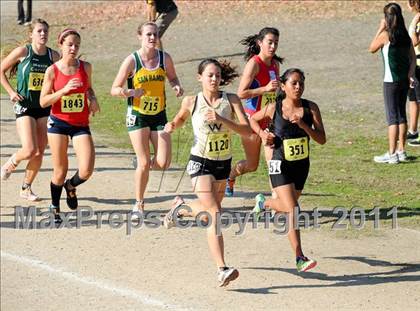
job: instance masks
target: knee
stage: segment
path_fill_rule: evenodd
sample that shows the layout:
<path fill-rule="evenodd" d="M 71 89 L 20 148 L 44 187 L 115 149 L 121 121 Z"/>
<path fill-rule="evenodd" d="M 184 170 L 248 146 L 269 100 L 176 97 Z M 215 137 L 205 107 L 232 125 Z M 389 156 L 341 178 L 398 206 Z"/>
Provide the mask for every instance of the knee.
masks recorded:
<path fill-rule="evenodd" d="M 38 157 L 42 158 L 45 152 L 45 148 L 38 148 L 36 151 L 35 155 L 34 156 L 34 157 Z"/>
<path fill-rule="evenodd" d="M 151 160 L 146 158 L 145 159 L 141 159 L 137 158 L 137 170 L 143 171 L 150 170 Z"/>
<path fill-rule="evenodd" d="M 247 172 L 253 172 L 257 170 L 258 169 L 258 165 L 259 165 L 258 161 L 254 163 L 247 163 L 247 167 L 246 168 Z"/>
<path fill-rule="evenodd" d="M 21 154 L 23 159 L 27 160 L 32 158 L 38 155 L 38 151 L 39 152 L 37 148 L 33 148 L 33 147 L 31 148 L 23 148 Z"/>
<path fill-rule="evenodd" d="M 53 175 L 53 179 L 52 182 L 57 185 L 61 185 L 64 184 L 64 179 L 65 181 L 67 171 L 59 169 L 61 170 L 54 169 Z"/>
<path fill-rule="evenodd" d="M 169 168 L 170 166 L 170 161 L 168 160 L 161 161 L 157 160 L 156 163 L 157 168 L 160 169 L 165 170 Z"/>

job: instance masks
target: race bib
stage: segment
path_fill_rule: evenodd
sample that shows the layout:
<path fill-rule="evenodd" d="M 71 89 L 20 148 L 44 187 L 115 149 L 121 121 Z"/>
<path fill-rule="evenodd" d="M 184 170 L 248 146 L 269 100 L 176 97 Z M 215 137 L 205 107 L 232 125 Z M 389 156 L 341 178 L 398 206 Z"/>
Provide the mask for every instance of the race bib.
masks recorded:
<path fill-rule="evenodd" d="M 227 156 L 231 154 L 230 147 L 230 135 L 231 134 L 223 132 L 225 133 L 209 133 L 208 135 L 206 147 L 205 152 L 205 156 L 207 157 L 214 158 Z"/>
<path fill-rule="evenodd" d="M 82 112 L 85 105 L 85 101 L 84 99 L 85 97 L 83 93 L 75 93 L 70 95 L 62 96 L 61 99 L 61 111 L 65 113 L 73 113 Z"/>
<path fill-rule="evenodd" d="M 281 174 L 281 160 L 270 160 L 269 163 L 269 175 L 272 175 Z"/>
<path fill-rule="evenodd" d="M 309 155 L 308 138 L 306 137 L 300 137 L 302 138 L 288 139 L 283 140 L 284 154 L 284 156 L 287 161 L 292 161 L 301 160 L 307 158 Z"/>
<path fill-rule="evenodd" d="M 13 106 L 14 113 L 18 115 L 21 114 L 22 114 L 27 111 L 28 108 L 26 107 L 21 106 L 19 102 L 16 102 Z"/>
<path fill-rule="evenodd" d="M 127 115 L 126 118 L 126 125 L 127 127 L 131 127 L 135 126 L 136 122 L 136 116 L 134 115 Z"/>
<path fill-rule="evenodd" d="M 155 115 L 162 111 L 163 111 L 164 107 L 163 106 L 163 97 L 157 96 L 147 96 L 145 95 L 140 98 L 140 103 L 138 107 L 135 106 L 134 109 L 145 115 Z"/>
<path fill-rule="evenodd" d="M 261 108 L 266 106 L 271 103 L 275 103 L 276 101 L 276 92 L 267 92 L 263 94 L 261 104 Z"/>
<path fill-rule="evenodd" d="M 30 72 L 29 77 L 29 84 L 28 86 L 29 90 L 34 91 L 41 91 L 44 77 L 44 73 Z"/>

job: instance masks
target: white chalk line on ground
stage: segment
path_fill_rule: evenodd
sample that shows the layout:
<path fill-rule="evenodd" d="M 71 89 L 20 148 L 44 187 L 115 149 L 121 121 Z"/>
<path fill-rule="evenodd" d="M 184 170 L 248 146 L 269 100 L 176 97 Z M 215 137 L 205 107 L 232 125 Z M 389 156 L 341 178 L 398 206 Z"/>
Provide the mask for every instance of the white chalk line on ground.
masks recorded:
<path fill-rule="evenodd" d="M 1 251 L 1 257 L 7 260 L 14 261 L 25 265 L 43 270 L 60 276 L 67 279 L 111 292 L 115 295 L 131 298 L 145 305 L 163 308 L 161 309 L 180 310 L 185 310 L 184 308 L 180 308 L 150 297 L 151 296 L 128 288 L 119 287 L 108 282 L 109 281 L 95 279 L 93 278 L 80 276 L 73 272 L 66 271 L 60 268 L 54 267 L 42 261 L 8 253 Z"/>

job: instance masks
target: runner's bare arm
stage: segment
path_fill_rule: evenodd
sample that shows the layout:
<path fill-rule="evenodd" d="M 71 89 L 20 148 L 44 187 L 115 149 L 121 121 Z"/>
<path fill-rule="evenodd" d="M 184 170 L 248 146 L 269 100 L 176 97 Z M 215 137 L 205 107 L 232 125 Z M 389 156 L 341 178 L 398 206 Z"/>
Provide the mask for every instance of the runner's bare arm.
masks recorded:
<path fill-rule="evenodd" d="M 271 141 L 274 136 L 273 133 L 271 133 L 267 131 L 262 130 L 259 124 L 259 121 L 261 121 L 265 119 L 270 119 L 272 120 L 274 115 L 275 109 L 275 103 L 271 103 L 266 106 L 266 109 L 261 110 L 252 115 L 250 119 L 250 124 L 252 129 L 257 135 L 261 137 L 265 144 L 271 145 L 272 143 Z"/>
<path fill-rule="evenodd" d="M 128 89 L 124 87 L 128 77 L 132 74 L 135 68 L 135 63 L 133 58 L 130 54 L 122 63 L 112 85 L 110 92 L 112 96 L 118 96 L 126 98 L 131 97 L 140 97 L 143 93 L 143 89 Z"/>
<path fill-rule="evenodd" d="M 17 93 L 10 83 L 6 75 L 7 72 L 17 63 L 24 58 L 27 54 L 27 48 L 24 46 L 15 48 L 9 55 L 8 54 L 1 63 L 0 68 L 1 85 L 3 86 L 9 95 L 11 101 L 15 102 L 16 101 L 20 101 L 24 99 L 21 95 Z"/>
<path fill-rule="evenodd" d="M 313 127 L 308 126 L 301 118 L 298 118 L 290 120 L 293 123 L 295 123 L 305 131 L 313 140 L 322 145 L 326 143 L 326 136 L 321 115 L 319 108 L 316 103 L 312 102 L 311 101 L 309 105 L 313 118 Z"/>
<path fill-rule="evenodd" d="M 176 74 L 175 68 L 171 57 L 169 54 L 165 53 L 165 68 L 168 79 L 169 82 L 172 88 L 175 92 L 177 97 L 178 97 L 182 96 L 184 91 Z"/>
<path fill-rule="evenodd" d="M 100 112 L 100 107 L 93 89 L 92 82 L 92 72 L 93 72 L 91 63 L 85 62 L 84 63 L 86 72 L 88 77 L 88 81 L 89 87 L 87 91 L 87 96 L 90 103 L 89 106 L 89 110 L 90 112 L 94 117 L 95 113 Z"/>
<path fill-rule="evenodd" d="M 59 100 L 63 96 L 72 90 L 74 90 L 80 87 L 80 80 L 76 78 L 69 80 L 67 84 L 61 89 L 53 93 L 53 86 L 55 77 L 54 74 L 54 70 L 53 66 L 48 67 L 45 73 L 42 87 L 40 97 L 40 106 L 43 108 L 48 107 L 52 105 Z"/>
<path fill-rule="evenodd" d="M 386 32 L 386 28 L 385 19 L 382 19 L 379 26 L 378 30 L 369 47 L 369 52 L 374 53 L 384 46 L 384 45 L 388 40 L 388 33 Z"/>
<path fill-rule="evenodd" d="M 172 121 L 168 122 L 165 126 L 165 131 L 169 133 L 171 133 L 176 129 L 182 126 L 186 121 L 191 114 L 193 109 L 194 109 L 195 100 L 196 96 L 185 96 L 183 100 L 180 109 Z"/>
<path fill-rule="evenodd" d="M 258 73 L 259 69 L 259 65 L 252 59 L 250 59 L 245 66 L 241 80 L 238 89 L 237 93 L 240 99 L 246 99 L 256 97 L 262 95 L 266 92 L 274 91 L 278 88 L 279 84 L 278 80 L 272 81 L 266 85 L 258 88 L 252 89 L 249 88 L 253 80 Z"/>
<path fill-rule="evenodd" d="M 239 98 L 236 94 L 228 94 L 228 98 L 238 120 L 238 123 L 233 120 L 227 119 L 217 115 L 216 119 L 222 122 L 230 129 L 241 135 L 246 136 L 254 134 L 245 115 L 245 113 L 242 104 Z"/>

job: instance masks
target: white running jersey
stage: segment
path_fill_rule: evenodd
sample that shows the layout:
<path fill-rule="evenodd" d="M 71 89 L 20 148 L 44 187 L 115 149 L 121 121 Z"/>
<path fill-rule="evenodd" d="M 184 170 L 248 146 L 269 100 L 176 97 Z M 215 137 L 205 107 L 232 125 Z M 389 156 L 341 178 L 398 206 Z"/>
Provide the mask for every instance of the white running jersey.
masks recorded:
<path fill-rule="evenodd" d="M 194 137 L 194 142 L 191 150 L 191 154 L 196 156 L 213 160 L 226 160 L 231 158 L 231 134 L 230 129 L 225 126 L 222 122 L 207 122 L 205 118 L 206 112 L 210 109 L 214 109 L 217 114 L 227 119 L 233 120 L 233 111 L 226 92 L 223 92 L 219 103 L 216 108 L 209 105 L 204 97 L 201 91 L 197 96 L 192 114 L 192 122 Z"/>

